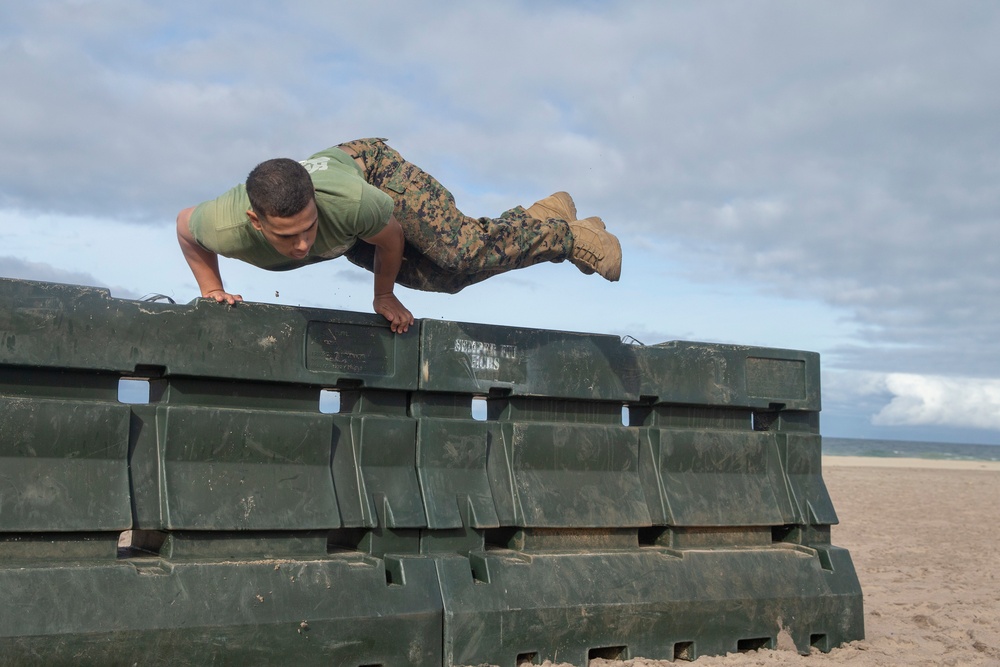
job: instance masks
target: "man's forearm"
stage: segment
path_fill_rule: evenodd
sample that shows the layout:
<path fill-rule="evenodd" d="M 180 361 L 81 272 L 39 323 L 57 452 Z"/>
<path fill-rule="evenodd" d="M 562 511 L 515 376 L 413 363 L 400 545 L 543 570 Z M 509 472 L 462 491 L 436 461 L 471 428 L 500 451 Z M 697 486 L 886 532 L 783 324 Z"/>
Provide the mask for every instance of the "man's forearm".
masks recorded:
<path fill-rule="evenodd" d="M 243 300 L 241 296 L 226 293 L 222 281 L 217 254 L 202 247 L 191 235 L 189 228 L 190 213 L 194 209 L 186 209 L 177 216 L 177 238 L 184 257 L 199 287 L 202 297 L 214 296 L 217 300 L 232 303 Z"/>
<path fill-rule="evenodd" d="M 402 229 L 394 217 L 390 216 L 388 225 L 375 236 L 364 240 L 375 245 L 374 274 L 374 294 L 373 306 L 376 312 L 382 315 L 389 321 L 392 331 L 396 333 L 405 333 L 414 321 L 412 314 L 399 301 L 392 292 L 401 266 L 405 241 Z"/>
<path fill-rule="evenodd" d="M 403 231 L 394 218 L 390 216 L 390 222 L 386 229 L 376 237 L 378 241 L 375 245 L 375 254 L 373 270 L 374 274 L 374 293 L 376 297 L 393 293 L 396 278 L 401 267 L 404 243 Z"/>
<path fill-rule="evenodd" d="M 193 274 L 203 297 L 214 291 L 224 290 L 218 263 L 218 256 L 197 246 L 192 246 L 185 241 L 181 241 L 182 252 Z"/>

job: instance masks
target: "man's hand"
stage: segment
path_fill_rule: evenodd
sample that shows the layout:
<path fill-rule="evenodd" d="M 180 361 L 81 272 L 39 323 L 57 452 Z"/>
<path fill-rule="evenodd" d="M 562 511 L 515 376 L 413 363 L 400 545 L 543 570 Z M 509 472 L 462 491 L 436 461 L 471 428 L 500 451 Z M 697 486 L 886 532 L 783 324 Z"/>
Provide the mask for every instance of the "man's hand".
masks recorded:
<path fill-rule="evenodd" d="M 201 295 L 206 298 L 211 298 L 215 300 L 219 303 L 225 303 L 232 305 L 243 301 L 243 297 L 238 294 L 231 294 L 221 289 L 215 289 Z"/>
<path fill-rule="evenodd" d="M 389 321 L 391 330 L 395 333 L 405 333 L 414 322 L 412 314 L 401 303 L 392 292 L 386 294 L 376 295 L 373 302 L 373 307 L 375 312 L 382 315 Z"/>

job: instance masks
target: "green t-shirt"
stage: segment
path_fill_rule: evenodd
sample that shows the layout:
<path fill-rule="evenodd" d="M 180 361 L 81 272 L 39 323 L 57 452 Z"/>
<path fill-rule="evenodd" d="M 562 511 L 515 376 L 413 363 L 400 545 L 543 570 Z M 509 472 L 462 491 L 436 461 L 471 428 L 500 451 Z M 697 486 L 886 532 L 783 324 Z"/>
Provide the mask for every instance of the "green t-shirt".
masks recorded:
<path fill-rule="evenodd" d="M 283 256 L 268 243 L 263 234 L 254 228 L 247 215 L 250 204 L 243 184 L 237 185 L 218 198 L 198 205 L 192 213 L 189 226 L 192 236 L 206 249 L 220 255 L 241 260 L 261 268 L 271 270 L 287 270 L 341 256 L 360 238 L 371 238 L 385 227 L 393 209 L 393 199 L 364 180 L 356 163 L 346 152 L 334 147 L 316 153 L 302 163 L 309 172 L 315 187 L 318 218 L 316 241 L 305 258 L 297 260 Z"/>

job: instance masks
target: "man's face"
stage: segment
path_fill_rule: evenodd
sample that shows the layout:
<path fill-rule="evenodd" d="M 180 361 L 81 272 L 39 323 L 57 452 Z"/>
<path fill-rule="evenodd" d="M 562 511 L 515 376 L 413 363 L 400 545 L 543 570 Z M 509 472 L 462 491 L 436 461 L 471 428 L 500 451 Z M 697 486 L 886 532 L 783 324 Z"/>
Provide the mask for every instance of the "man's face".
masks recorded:
<path fill-rule="evenodd" d="M 248 216 L 253 226 L 262 233 L 268 242 L 282 255 L 294 259 L 302 259 L 306 257 L 316 238 L 318 219 L 318 213 L 315 201 L 311 200 L 303 210 L 292 216 L 283 218 L 275 216 L 260 219 L 252 210 L 248 211 Z"/>

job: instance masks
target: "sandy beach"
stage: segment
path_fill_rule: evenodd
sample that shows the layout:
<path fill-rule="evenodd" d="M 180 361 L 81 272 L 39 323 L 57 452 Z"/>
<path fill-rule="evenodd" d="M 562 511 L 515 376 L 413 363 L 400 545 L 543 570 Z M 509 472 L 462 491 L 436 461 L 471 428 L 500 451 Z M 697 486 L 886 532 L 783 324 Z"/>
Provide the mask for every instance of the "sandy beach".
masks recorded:
<path fill-rule="evenodd" d="M 705 656 L 687 664 L 702 666 L 795 665 L 813 667 L 848 664 L 858 667 L 895 665 L 938 666 L 1000 665 L 1000 558 L 998 538 L 1000 523 L 1000 462 L 852 457 L 824 457 L 824 477 L 841 522 L 833 530 L 833 544 L 850 549 L 864 592 L 866 639 L 823 653 L 801 656 L 791 650 L 766 650 L 723 656 Z M 622 661 L 593 660 L 590 667 L 654 667 L 678 663 L 638 659 Z"/>

